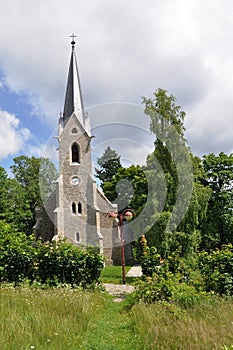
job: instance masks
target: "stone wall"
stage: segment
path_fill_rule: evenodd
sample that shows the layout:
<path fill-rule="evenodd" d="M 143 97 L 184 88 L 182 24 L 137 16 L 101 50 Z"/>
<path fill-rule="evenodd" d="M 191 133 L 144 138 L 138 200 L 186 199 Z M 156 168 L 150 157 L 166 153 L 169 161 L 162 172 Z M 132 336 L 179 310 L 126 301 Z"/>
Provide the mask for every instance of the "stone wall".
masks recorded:
<path fill-rule="evenodd" d="M 54 211 L 56 207 L 56 192 L 53 192 L 52 194 L 44 205 L 44 206 L 36 210 L 36 224 L 34 229 L 36 238 L 37 240 L 40 236 L 41 237 L 43 241 L 51 241 L 52 237 L 56 234 L 56 228 L 54 225 L 53 219 L 54 215 Z"/>

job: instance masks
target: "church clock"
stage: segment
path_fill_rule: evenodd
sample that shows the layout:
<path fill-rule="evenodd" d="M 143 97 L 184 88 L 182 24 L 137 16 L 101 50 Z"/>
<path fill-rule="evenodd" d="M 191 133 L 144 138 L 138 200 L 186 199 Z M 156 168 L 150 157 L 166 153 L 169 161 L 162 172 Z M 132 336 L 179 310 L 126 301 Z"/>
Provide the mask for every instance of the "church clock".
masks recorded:
<path fill-rule="evenodd" d="M 79 185 L 80 180 L 79 177 L 75 176 L 73 178 L 72 176 L 71 183 L 74 187 L 75 186 Z"/>

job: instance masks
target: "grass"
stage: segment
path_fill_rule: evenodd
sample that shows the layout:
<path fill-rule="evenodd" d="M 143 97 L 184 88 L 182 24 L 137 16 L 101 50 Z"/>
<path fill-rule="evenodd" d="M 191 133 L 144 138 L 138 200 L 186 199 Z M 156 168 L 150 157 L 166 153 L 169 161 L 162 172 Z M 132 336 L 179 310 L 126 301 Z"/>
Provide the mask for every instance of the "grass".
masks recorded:
<path fill-rule="evenodd" d="M 106 266 L 103 270 L 101 274 L 101 278 L 100 279 L 101 283 L 107 283 L 122 284 L 122 266 Z M 127 277 L 126 278 L 126 282 L 132 284 L 134 284 L 138 279 L 139 278 Z M 125 271 L 126 275 L 127 273 L 131 268 L 131 266 L 125 266 Z"/>
<path fill-rule="evenodd" d="M 104 350 L 136 349 L 135 338 L 129 315 L 123 308 L 122 304 L 113 302 L 111 297 L 101 292 L 83 292 L 75 290 L 59 289 L 38 290 L 27 288 L 1 288 L 1 315 L 0 350 L 21 350 L 32 349 L 39 350 L 43 349 L 62 350 L 66 349 L 73 350 Z"/>
<path fill-rule="evenodd" d="M 186 312 L 172 304 L 168 305 L 158 304 L 147 306 L 140 304 L 133 308 L 131 317 L 134 321 L 135 332 L 140 335 L 140 340 L 143 345 L 142 349 L 153 350 L 206 350 L 223 349 L 224 345 L 226 350 L 233 348 L 233 300 L 224 301 L 223 300 L 212 303 L 199 305 L 191 309 Z"/>
<path fill-rule="evenodd" d="M 104 268 L 101 274 L 101 278 L 100 279 L 101 283 L 110 283 L 121 284 L 122 282 L 122 266 L 115 266 L 109 265 Z M 131 266 L 125 266 L 125 273 L 128 274 L 126 273 L 130 270 Z"/>
<path fill-rule="evenodd" d="M 42 350 L 62 350 L 66 349 L 73 350 L 153 350 L 206 350 L 223 349 L 224 344 L 229 350 L 233 342 L 233 300 L 222 300 L 211 303 L 201 304 L 185 311 L 174 304 L 164 304 L 158 303 L 150 306 L 140 303 L 127 310 L 125 302 L 121 303 L 113 303 L 113 298 L 100 291 L 90 292 L 68 289 L 53 289 L 43 290 L 26 288 L 0 288 L 1 296 L 0 350 L 25 350 L 29 349 Z"/>

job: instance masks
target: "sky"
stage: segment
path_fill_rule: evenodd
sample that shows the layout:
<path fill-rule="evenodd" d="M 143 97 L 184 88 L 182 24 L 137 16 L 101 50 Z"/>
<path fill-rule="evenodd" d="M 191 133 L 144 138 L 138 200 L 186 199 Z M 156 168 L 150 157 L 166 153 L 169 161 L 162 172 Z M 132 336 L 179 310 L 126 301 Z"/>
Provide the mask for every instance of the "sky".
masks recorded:
<path fill-rule="evenodd" d="M 149 132 L 149 120 L 143 115 L 142 96 L 149 98 L 159 88 L 165 89 L 177 98 L 177 102 L 186 113 L 185 123 L 186 131 L 185 136 L 193 153 L 199 156 L 210 153 L 231 153 L 233 149 L 233 47 L 232 43 L 233 23 L 233 4 L 231 0 L 175 0 L 149 0 L 145 1 L 137 0 L 95 0 L 42 0 L 38 1 L 24 0 L 0 1 L 1 21 L 0 26 L 0 165 L 6 168 L 13 163 L 13 158 L 20 155 L 37 156 L 44 155 L 56 158 L 56 140 L 52 138 L 56 133 L 59 114 L 63 109 L 66 83 L 71 50 L 70 37 L 71 33 L 76 33 L 76 49 L 84 103 L 89 115 L 95 136 L 92 151 L 97 158 L 108 144 L 119 151 L 126 151 L 123 159 L 136 163 L 143 163 L 145 156 L 152 148 L 154 137 Z M 132 125 L 129 131 L 127 124 Z"/>

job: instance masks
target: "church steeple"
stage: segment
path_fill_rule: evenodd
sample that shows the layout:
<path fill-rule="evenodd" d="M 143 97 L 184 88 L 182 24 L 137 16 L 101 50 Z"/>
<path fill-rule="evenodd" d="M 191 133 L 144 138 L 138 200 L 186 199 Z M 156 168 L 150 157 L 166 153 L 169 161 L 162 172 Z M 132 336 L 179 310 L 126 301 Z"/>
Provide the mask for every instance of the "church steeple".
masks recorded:
<path fill-rule="evenodd" d="M 71 116 L 74 113 L 84 127 L 85 121 L 84 108 L 81 89 L 80 81 L 79 77 L 77 61 L 75 51 L 75 42 L 74 40 L 76 36 L 74 34 L 71 36 L 72 40 L 71 42 L 72 48 L 68 76 L 66 91 L 65 101 L 63 115 L 63 120 L 65 125 L 67 121 Z"/>

